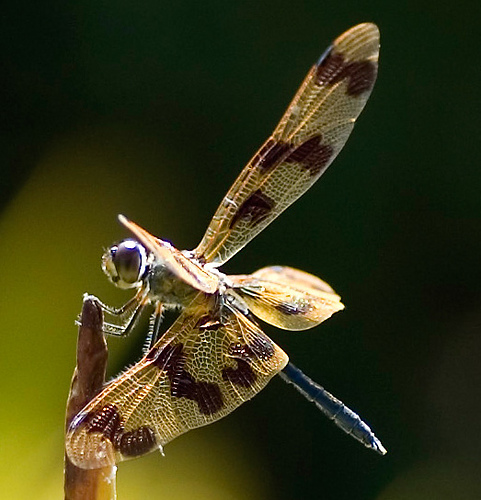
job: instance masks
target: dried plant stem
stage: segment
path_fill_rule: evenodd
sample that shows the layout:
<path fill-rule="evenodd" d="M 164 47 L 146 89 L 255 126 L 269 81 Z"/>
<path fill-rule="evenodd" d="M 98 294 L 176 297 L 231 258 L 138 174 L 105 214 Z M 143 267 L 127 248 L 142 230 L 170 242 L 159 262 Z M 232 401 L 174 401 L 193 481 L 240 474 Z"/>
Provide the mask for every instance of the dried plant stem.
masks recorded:
<path fill-rule="evenodd" d="M 102 330 L 103 314 L 95 298 L 88 295 L 84 300 L 81 315 L 81 322 L 79 327 L 77 347 L 77 365 L 72 379 L 66 412 L 66 428 L 80 410 L 103 389 L 108 353 L 107 344 Z M 65 455 L 64 486 L 65 500 L 116 500 L 116 466 L 89 470 L 77 468 Z"/>

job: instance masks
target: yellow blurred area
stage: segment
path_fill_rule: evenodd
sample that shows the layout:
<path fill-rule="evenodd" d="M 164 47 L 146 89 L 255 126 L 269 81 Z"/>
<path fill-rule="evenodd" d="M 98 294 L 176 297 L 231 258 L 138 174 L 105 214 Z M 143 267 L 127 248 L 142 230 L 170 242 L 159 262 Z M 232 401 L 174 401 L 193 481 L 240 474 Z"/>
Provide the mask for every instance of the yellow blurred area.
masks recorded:
<path fill-rule="evenodd" d="M 2 398 L 0 409 L 0 428 L 3 429 L 0 448 L 0 481 L 3 499 L 49 499 L 62 497 L 63 435 L 65 402 L 75 361 L 76 337 L 75 317 L 80 310 L 82 294 L 87 291 L 98 294 L 106 301 L 112 299 L 119 304 L 129 296 L 115 291 L 100 271 L 101 248 L 126 235 L 116 220 L 116 214 L 122 211 L 134 218 L 155 209 L 176 199 L 179 188 L 166 183 L 166 188 L 141 174 L 143 162 L 158 162 L 160 178 L 164 169 L 172 171 L 173 166 L 146 147 L 142 137 L 128 137 L 121 130 L 107 129 L 83 132 L 59 139 L 47 150 L 31 177 L 2 215 L 0 232 L 3 243 L 0 247 L 1 279 L 0 317 L 2 322 L 0 387 Z M 244 446 L 230 437 L 204 429 L 167 447 L 167 459 L 157 454 L 121 465 L 118 474 L 119 498 L 148 498 L 156 488 L 166 489 L 169 499 L 198 498 L 265 498 L 268 484 L 260 466 Z M 114 363 L 118 352 L 129 348 L 132 339 L 112 339 Z M 166 216 L 177 217 L 179 224 L 188 223 L 180 212 Z"/>

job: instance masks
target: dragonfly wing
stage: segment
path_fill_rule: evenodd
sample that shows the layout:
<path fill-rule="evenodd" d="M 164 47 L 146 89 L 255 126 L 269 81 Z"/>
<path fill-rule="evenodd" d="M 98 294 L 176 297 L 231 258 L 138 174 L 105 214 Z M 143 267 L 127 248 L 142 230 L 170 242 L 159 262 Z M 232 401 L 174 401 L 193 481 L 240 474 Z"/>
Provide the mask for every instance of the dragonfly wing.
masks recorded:
<path fill-rule="evenodd" d="M 339 297 L 329 285 L 320 279 L 308 273 L 285 266 L 273 266 L 261 269 L 250 275 L 229 276 L 236 290 L 253 314 L 269 324 L 288 330 L 304 330 L 316 326 L 344 307 Z"/>
<path fill-rule="evenodd" d="M 169 243 L 154 236 L 147 231 L 128 219 L 122 215 L 118 216 L 120 222 L 135 235 L 138 240 L 144 245 L 146 249 L 152 253 L 158 261 L 162 262 L 169 270 L 183 281 L 195 289 L 203 292 L 212 294 L 217 290 L 219 283 L 219 278 L 214 274 L 205 269 L 193 260 L 174 247 Z"/>
<path fill-rule="evenodd" d="M 225 308 L 221 319 L 217 308 L 206 306 L 205 296 L 200 294 L 142 360 L 115 379 L 76 416 L 69 428 L 66 441 L 67 453 L 74 464 L 82 468 L 97 468 L 142 455 L 157 449 L 186 431 L 218 420 L 252 397 L 264 387 L 271 378 L 284 368 L 288 361 L 287 355 L 262 332 L 255 324 L 238 311 Z"/>
<path fill-rule="evenodd" d="M 194 252 L 199 259 L 219 265 L 225 262 L 235 254 L 299 197 L 321 176 L 343 147 L 372 90 L 377 74 L 379 47 L 379 30 L 374 24 L 366 23 L 355 26 L 336 39 L 310 71 L 276 129 L 243 170 L 219 206 L 202 240 Z"/>

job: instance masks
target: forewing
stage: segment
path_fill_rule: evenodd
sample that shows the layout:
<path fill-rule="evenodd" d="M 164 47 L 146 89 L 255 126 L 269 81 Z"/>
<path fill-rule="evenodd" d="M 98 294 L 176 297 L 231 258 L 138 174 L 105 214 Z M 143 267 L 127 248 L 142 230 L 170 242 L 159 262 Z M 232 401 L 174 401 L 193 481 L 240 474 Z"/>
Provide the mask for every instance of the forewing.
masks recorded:
<path fill-rule="evenodd" d="M 243 170 L 221 203 L 195 253 L 199 259 L 219 265 L 228 260 L 300 196 L 320 177 L 337 155 L 345 143 L 372 90 L 377 74 L 379 47 L 379 30 L 374 24 L 366 23 L 355 26 L 336 39 L 310 71 L 274 132 Z"/>
<path fill-rule="evenodd" d="M 273 266 L 261 269 L 250 275 L 229 276 L 236 290 L 253 314 L 269 324 L 288 330 L 304 330 L 316 326 L 344 307 L 339 297 L 329 285 L 317 277 L 305 272 L 285 266 Z"/>
<path fill-rule="evenodd" d="M 197 290 L 207 293 L 213 293 L 217 290 L 219 283 L 219 278 L 214 274 L 208 271 L 203 267 L 167 242 L 160 239 L 154 236 L 147 231 L 128 219 L 122 215 L 118 215 L 119 221 L 133 233 L 136 237 L 154 257 L 171 271 L 175 275 L 183 281 Z"/>
<path fill-rule="evenodd" d="M 205 297 L 201 295 L 179 318 L 142 360 L 113 381 L 89 404 L 76 417 L 70 426 L 66 441 L 67 452 L 73 463 L 82 468 L 98 468 L 153 451 L 188 430 L 208 424 L 223 417 L 261 390 L 287 363 L 288 356 L 252 322 L 236 310 L 226 309 L 220 318 L 215 307 L 206 307 Z"/>

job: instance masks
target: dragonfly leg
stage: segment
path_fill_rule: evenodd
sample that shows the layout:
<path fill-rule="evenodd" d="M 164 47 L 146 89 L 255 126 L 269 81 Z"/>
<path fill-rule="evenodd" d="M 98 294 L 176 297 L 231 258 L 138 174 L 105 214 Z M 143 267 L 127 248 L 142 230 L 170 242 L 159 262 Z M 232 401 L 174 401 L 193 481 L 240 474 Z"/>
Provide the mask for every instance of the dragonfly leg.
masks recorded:
<path fill-rule="evenodd" d="M 143 350 L 145 354 L 152 348 L 157 341 L 159 337 L 159 333 L 161 324 L 163 319 L 163 312 L 164 308 L 160 302 L 157 302 L 153 313 L 150 319 L 148 334 L 145 342 Z"/>
<path fill-rule="evenodd" d="M 111 307 L 105 304 L 96 297 L 85 294 L 84 299 L 89 298 L 93 298 L 99 305 L 103 312 L 105 317 L 103 325 L 103 330 L 105 334 L 116 336 L 124 336 L 128 335 L 135 325 L 143 309 L 149 302 L 147 295 L 147 291 L 140 289 L 135 296 L 122 306 L 118 308 Z"/>

